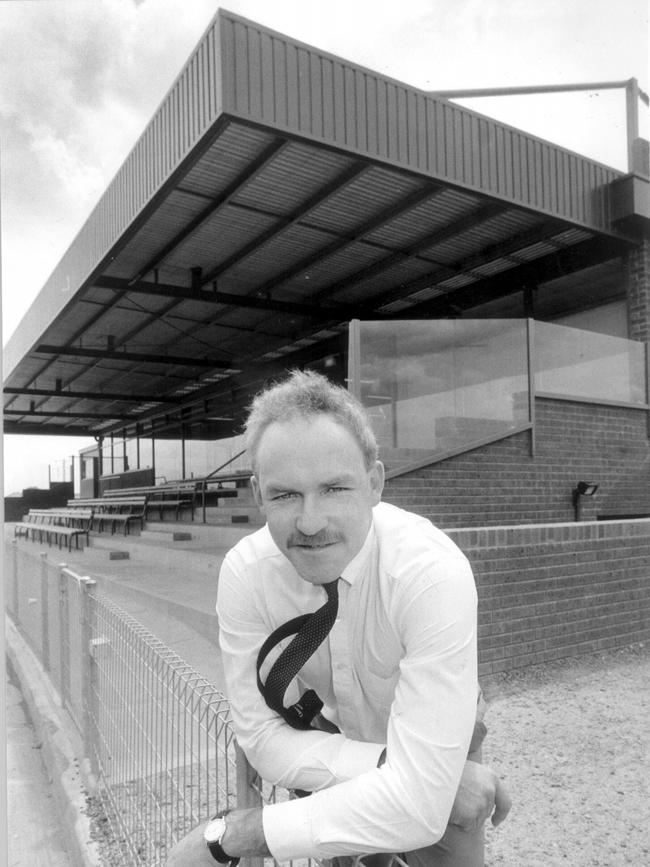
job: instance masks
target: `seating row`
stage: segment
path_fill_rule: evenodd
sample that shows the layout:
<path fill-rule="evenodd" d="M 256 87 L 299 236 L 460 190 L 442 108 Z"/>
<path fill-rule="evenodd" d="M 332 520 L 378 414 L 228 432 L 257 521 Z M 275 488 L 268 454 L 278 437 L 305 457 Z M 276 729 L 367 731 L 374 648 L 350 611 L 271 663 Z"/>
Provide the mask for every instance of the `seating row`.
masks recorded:
<path fill-rule="evenodd" d="M 239 493 L 235 487 L 222 487 L 220 483 L 207 491 L 203 480 L 189 480 L 189 481 L 163 485 L 132 488 L 112 489 L 105 491 L 100 503 L 109 500 L 113 502 L 124 497 L 130 497 L 138 494 L 146 496 L 145 515 L 152 511 L 157 511 L 159 520 L 163 521 L 164 513 L 168 510 L 174 510 L 177 522 L 183 510 L 189 510 L 193 522 L 197 505 L 203 507 L 205 521 L 206 492 L 212 500 L 218 500 L 238 497 Z"/>
<path fill-rule="evenodd" d="M 75 547 L 79 549 L 79 538 L 85 536 L 87 545 L 93 518 L 92 509 L 76 509 L 56 508 L 45 510 L 31 509 L 21 522 L 15 525 L 14 530 L 15 537 L 24 536 L 35 541 L 37 537 L 39 542 L 47 541 L 48 545 L 57 544 L 60 549 L 65 541 L 68 550 L 72 551 L 72 541 L 75 540 Z"/>
<path fill-rule="evenodd" d="M 129 532 L 131 522 L 139 521 L 142 530 L 146 516 L 147 496 L 141 495 L 109 498 L 86 498 L 72 499 L 67 502 L 68 508 L 73 510 L 84 509 L 91 509 L 93 513 L 92 522 L 96 529 L 101 532 L 105 526 L 109 526 L 112 534 L 116 532 L 117 526 L 122 526 L 125 535 Z"/>

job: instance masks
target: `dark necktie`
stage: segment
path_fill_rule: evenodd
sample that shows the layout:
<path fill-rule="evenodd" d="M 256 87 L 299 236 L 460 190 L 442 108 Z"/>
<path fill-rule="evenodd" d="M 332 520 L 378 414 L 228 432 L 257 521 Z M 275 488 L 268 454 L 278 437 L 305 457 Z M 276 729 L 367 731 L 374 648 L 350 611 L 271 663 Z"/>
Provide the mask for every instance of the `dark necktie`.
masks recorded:
<path fill-rule="evenodd" d="M 326 638 L 335 621 L 338 608 L 338 578 L 337 581 L 322 585 L 328 597 L 324 605 L 313 613 L 296 617 L 276 629 L 266 640 L 260 649 L 257 660 L 257 684 L 268 706 L 282 716 L 288 724 L 297 729 L 308 729 L 315 716 L 319 713 L 323 705 L 314 690 L 307 690 L 297 703 L 287 708 L 283 705 L 284 695 L 290 683 L 306 662 Z M 288 646 L 282 651 L 271 667 L 264 684 L 261 683 L 260 668 L 269 652 L 281 641 L 294 634 L 295 636 Z"/>

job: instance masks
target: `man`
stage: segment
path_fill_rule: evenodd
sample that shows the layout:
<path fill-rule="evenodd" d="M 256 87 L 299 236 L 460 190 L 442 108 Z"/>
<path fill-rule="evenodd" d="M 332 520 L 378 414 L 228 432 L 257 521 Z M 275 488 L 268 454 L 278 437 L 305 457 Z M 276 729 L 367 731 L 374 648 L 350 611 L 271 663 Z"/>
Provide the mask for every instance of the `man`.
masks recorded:
<path fill-rule="evenodd" d="M 409 865 L 424 867 L 478 867 L 483 864 L 483 823 L 490 815 L 496 826 L 509 811 L 509 799 L 493 772 L 476 762 L 483 723 L 477 724 L 476 593 L 470 565 L 453 543 L 427 520 L 380 502 L 385 477 L 376 443 L 362 407 L 345 391 L 318 374 L 295 372 L 285 381 L 256 397 L 246 426 L 254 495 L 267 520 L 265 527 L 242 540 L 227 554 L 220 572 L 217 603 L 224 668 L 237 738 L 252 765 L 268 781 L 313 795 L 261 808 L 232 811 L 212 825 L 197 828 L 175 848 L 167 865 L 205 864 L 270 853 L 279 861 L 308 856 L 327 858 L 363 853 L 405 852 Z M 308 657 L 284 696 L 286 676 L 292 677 L 286 640 L 295 634 Z M 296 618 L 295 626 L 275 648 L 276 630 Z M 318 648 L 305 650 L 313 631 L 320 631 Z"/>

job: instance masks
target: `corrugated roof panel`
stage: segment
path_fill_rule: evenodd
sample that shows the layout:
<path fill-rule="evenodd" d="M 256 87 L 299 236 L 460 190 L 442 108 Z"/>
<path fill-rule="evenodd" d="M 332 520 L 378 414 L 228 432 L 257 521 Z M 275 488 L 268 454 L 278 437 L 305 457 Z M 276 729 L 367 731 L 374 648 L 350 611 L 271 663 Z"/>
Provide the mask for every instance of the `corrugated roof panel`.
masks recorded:
<path fill-rule="evenodd" d="M 509 259 L 505 258 L 500 258 L 476 265 L 471 267 L 471 274 L 480 277 L 488 277 L 512 269 L 516 263 Z"/>
<path fill-rule="evenodd" d="M 443 294 L 445 294 L 453 289 L 461 288 L 472 284 L 476 282 L 476 279 L 469 274 L 459 274 L 452 277 L 442 280 L 437 284 L 438 288 L 444 290 Z"/>
<path fill-rule="evenodd" d="M 569 229 L 555 234 L 554 235 L 554 241 L 564 246 L 569 246 L 580 243 L 592 237 L 590 233 L 579 229 Z"/>
<path fill-rule="evenodd" d="M 371 267 L 383 259 L 386 255 L 384 251 L 359 243 L 353 243 L 319 261 L 313 262 L 308 269 L 287 283 L 287 287 L 299 290 L 303 287 L 306 297 L 315 292 L 326 291 L 333 284 L 348 280 L 351 276 Z"/>
<path fill-rule="evenodd" d="M 541 257 L 557 251 L 558 246 L 548 242 L 538 242 L 517 250 L 516 255 L 517 259 L 525 262 L 534 260 Z"/>
<path fill-rule="evenodd" d="M 476 198 L 458 193 L 451 190 L 432 192 L 430 198 L 410 209 L 368 235 L 369 239 L 395 247 L 411 245 L 419 239 L 465 216 L 478 207 Z"/>
<path fill-rule="evenodd" d="M 167 243 L 177 235 L 179 228 L 192 220 L 206 208 L 206 201 L 202 198 L 173 190 L 153 216 L 133 235 L 115 260 L 109 264 L 104 273 L 110 276 L 122 277 L 127 279 L 134 275 L 162 250 Z"/>
<path fill-rule="evenodd" d="M 512 228 L 508 228 L 511 218 L 504 215 L 485 222 L 477 222 L 477 224 L 435 243 L 423 251 L 424 255 L 429 255 L 433 258 L 449 263 L 458 262 L 502 242 L 512 236 Z M 517 234 L 522 233 L 531 225 L 525 219 L 521 223 L 516 225 Z"/>
<path fill-rule="evenodd" d="M 277 225 L 277 219 L 260 213 L 244 210 L 226 205 L 205 222 L 173 251 L 165 261 L 165 267 L 185 269 L 189 272 L 189 268 L 202 267 L 205 273 L 211 272 L 216 267 L 269 229 Z"/>
<path fill-rule="evenodd" d="M 241 262 L 236 264 L 227 274 L 230 279 L 236 281 L 242 280 L 246 285 L 254 284 L 262 289 L 268 284 L 272 284 L 286 273 L 300 267 L 303 261 L 309 261 L 308 269 L 319 267 L 315 264 L 322 251 L 332 240 L 330 235 L 302 226 L 291 226 L 283 233 L 267 243 Z M 302 268 L 299 274 L 303 274 Z"/>
<path fill-rule="evenodd" d="M 349 156 L 321 150 L 297 143 L 293 143 L 274 158 L 271 162 L 237 193 L 235 198 L 237 203 L 251 207 L 258 207 L 270 210 L 279 214 L 290 214 L 305 203 L 322 189 L 333 182 L 355 163 Z"/>
<path fill-rule="evenodd" d="M 232 122 L 225 128 L 202 156 L 180 181 L 180 187 L 214 198 L 248 170 L 251 162 L 259 157 L 278 137 L 273 133 Z"/>
<path fill-rule="evenodd" d="M 315 209 L 309 216 L 309 222 L 343 234 L 348 233 L 353 234 L 362 229 L 365 224 L 381 215 L 392 207 L 397 207 L 408 196 L 422 188 L 421 184 L 416 180 L 374 167 L 370 168 L 322 205 Z"/>
<path fill-rule="evenodd" d="M 402 287 L 410 283 L 421 279 L 435 270 L 435 266 L 412 257 L 376 274 L 371 274 L 339 289 L 333 299 L 338 301 L 352 304 L 356 303 L 372 303 L 372 298 L 392 290 L 403 291 Z M 370 298 L 370 302 L 366 300 Z"/>

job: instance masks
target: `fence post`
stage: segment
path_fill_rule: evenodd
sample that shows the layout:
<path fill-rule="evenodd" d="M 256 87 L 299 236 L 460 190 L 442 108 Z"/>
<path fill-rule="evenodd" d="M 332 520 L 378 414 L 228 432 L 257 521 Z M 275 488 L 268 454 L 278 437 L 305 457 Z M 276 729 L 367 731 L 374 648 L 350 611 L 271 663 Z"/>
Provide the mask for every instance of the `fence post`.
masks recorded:
<path fill-rule="evenodd" d="M 261 785 L 260 777 L 248 761 L 243 751 L 235 740 L 237 808 L 249 808 L 262 806 Z M 242 867 L 262 867 L 265 861 L 263 857 L 241 858 Z"/>
<path fill-rule="evenodd" d="M 19 623 L 19 607 L 18 568 L 18 548 L 17 541 L 15 538 L 12 542 L 12 568 L 13 572 L 12 577 L 12 613 L 16 623 Z"/>
<path fill-rule="evenodd" d="M 41 552 L 39 556 L 41 561 L 41 620 L 42 640 L 41 644 L 42 652 L 42 662 L 45 670 L 49 672 L 50 666 L 49 612 L 49 592 L 48 569 L 47 556 L 46 552 Z"/>
<path fill-rule="evenodd" d="M 62 562 L 59 566 L 59 623 L 60 627 L 59 640 L 61 692 L 61 698 L 63 706 L 70 705 L 71 690 L 70 683 L 70 626 L 69 622 L 68 587 L 69 578 L 66 573 L 67 565 Z"/>
<path fill-rule="evenodd" d="M 82 662 L 81 669 L 82 675 L 81 694 L 82 702 L 84 755 L 89 761 L 92 773 L 96 773 L 96 767 L 94 743 L 93 694 L 94 687 L 93 680 L 92 628 L 93 602 L 91 592 L 96 586 L 96 581 L 88 577 L 84 577 L 80 579 L 81 601 L 81 640 Z"/>

